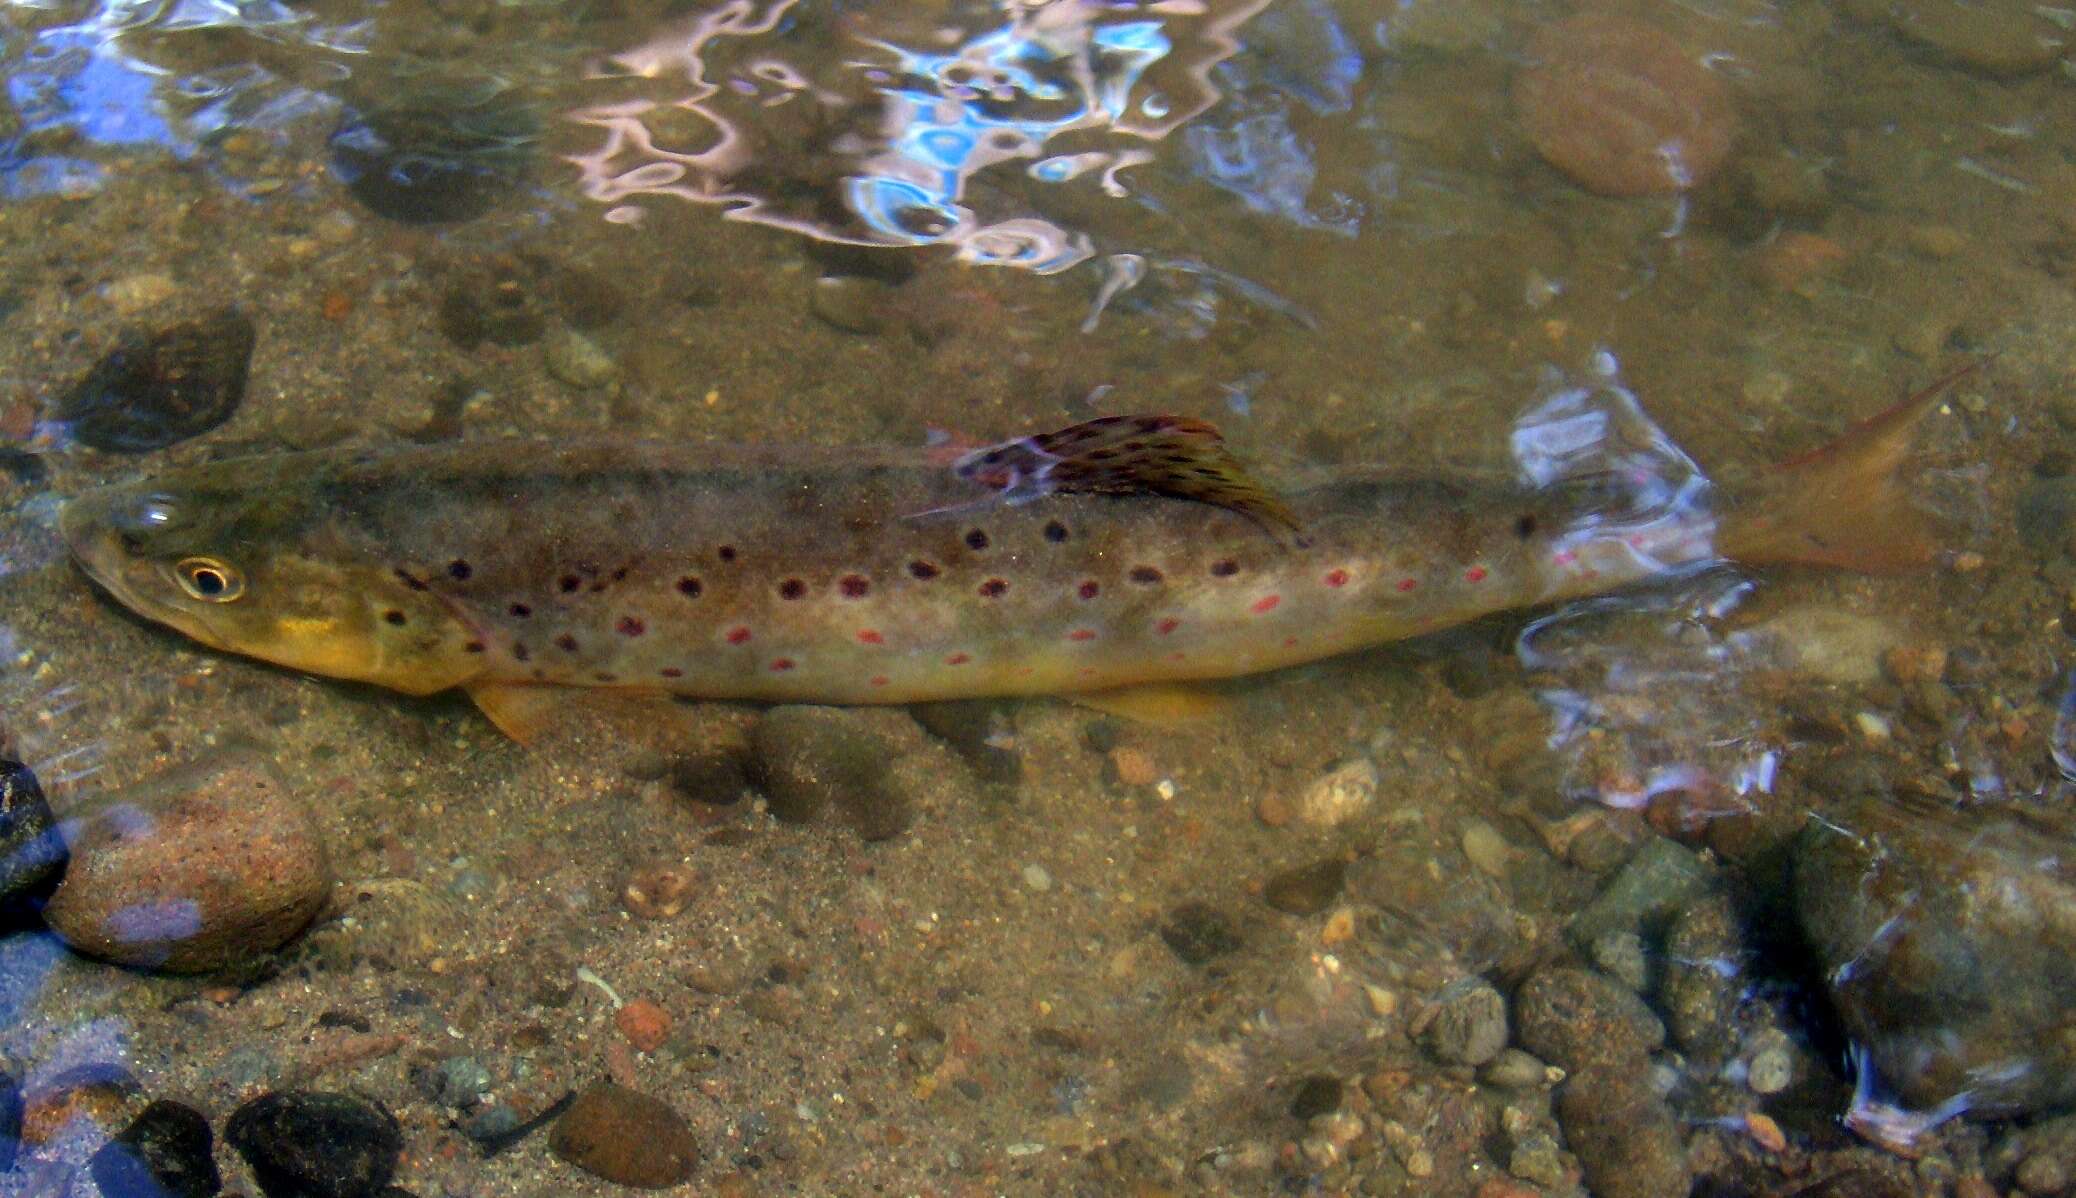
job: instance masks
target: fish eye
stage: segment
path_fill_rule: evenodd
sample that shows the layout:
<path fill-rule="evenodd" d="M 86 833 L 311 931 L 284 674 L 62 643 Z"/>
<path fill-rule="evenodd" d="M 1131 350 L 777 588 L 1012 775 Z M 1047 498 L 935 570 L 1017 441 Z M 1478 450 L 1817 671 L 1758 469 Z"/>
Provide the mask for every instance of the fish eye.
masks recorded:
<path fill-rule="evenodd" d="M 190 597 L 209 602 L 223 603 L 238 599 L 244 592 L 245 586 L 242 574 L 230 564 L 217 559 L 205 557 L 189 557 L 178 562 L 174 568 L 175 577 Z"/>

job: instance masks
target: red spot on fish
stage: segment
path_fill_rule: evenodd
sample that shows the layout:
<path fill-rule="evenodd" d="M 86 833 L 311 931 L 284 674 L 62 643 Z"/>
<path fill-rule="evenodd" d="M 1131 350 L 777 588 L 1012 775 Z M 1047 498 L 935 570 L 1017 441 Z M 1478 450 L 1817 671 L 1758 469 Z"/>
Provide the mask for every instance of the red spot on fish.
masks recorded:
<path fill-rule="evenodd" d="M 1166 617 L 1159 620 L 1155 626 L 1157 633 L 1164 635 L 1174 632 L 1179 626 L 1179 619 L 1172 617 Z"/>
<path fill-rule="evenodd" d="M 1552 558 L 1553 563 L 1559 566 L 1569 566 L 1575 563 L 1577 559 L 1576 555 L 1573 551 L 1565 550 L 1554 554 Z"/>
<path fill-rule="evenodd" d="M 890 678 L 883 675 L 875 675 L 868 680 L 869 684 L 874 687 L 883 687 L 890 684 Z"/>
<path fill-rule="evenodd" d="M 1298 642 L 1298 638 L 1294 636 L 1284 638 L 1283 646 L 1287 648 L 1297 647 Z"/>
<path fill-rule="evenodd" d="M 1095 667 L 1082 667 L 1078 672 L 1080 676 L 1089 677 L 1094 677 L 1099 673 Z"/>
<path fill-rule="evenodd" d="M 959 652 L 949 656 L 945 659 L 946 665 L 956 666 L 965 664 L 971 660 L 970 654 Z"/>
<path fill-rule="evenodd" d="M 1280 603 L 1280 595 L 1268 595 L 1259 599 L 1252 604 L 1250 610 L 1256 614 L 1264 614 L 1276 608 Z"/>
<path fill-rule="evenodd" d="M 989 578 L 977 589 L 981 596 L 991 598 L 996 598 L 1006 593 L 1009 584 L 1002 578 Z"/>
<path fill-rule="evenodd" d="M 862 598 L 868 593 L 870 585 L 868 580 L 862 576 L 853 574 L 845 576 L 839 580 L 839 590 L 843 597 L 853 599 Z"/>
<path fill-rule="evenodd" d="M 1085 629 L 1075 629 L 1067 634 L 1067 639 L 1071 641 L 1082 642 L 1090 641 L 1096 638 L 1097 634 L 1093 630 Z"/>
<path fill-rule="evenodd" d="M 1324 578 L 1325 585 L 1332 588 L 1344 587 L 1348 582 L 1350 578 L 1349 572 L 1345 569 L 1337 568 L 1328 572 Z"/>
<path fill-rule="evenodd" d="M 1082 582 L 1078 588 L 1078 596 L 1084 600 L 1092 600 L 1098 595 L 1100 588 L 1097 582 L 1092 580 Z"/>
<path fill-rule="evenodd" d="M 1418 584 L 1416 580 L 1412 578 L 1403 578 L 1396 585 L 1396 589 L 1401 592 L 1410 592 L 1416 588 Z"/>
<path fill-rule="evenodd" d="M 751 630 L 744 626 L 737 626 L 726 633 L 725 638 L 728 643 L 734 645 L 746 644 L 751 638 Z"/>
<path fill-rule="evenodd" d="M 1178 661 L 1185 660 L 1187 655 L 1181 651 L 1174 651 L 1169 655 L 1171 660 Z"/>
<path fill-rule="evenodd" d="M 1473 583 L 1482 582 L 1488 575 L 1487 570 L 1481 566 L 1474 566 L 1466 570 L 1464 577 L 1467 581 Z"/>
<path fill-rule="evenodd" d="M 683 676 L 684 670 L 677 667 L 664 667 L 659 672 L 661 676 L 667 678 L 678 678 Z"/>
<path fill-rule="evenodd" d="M 792 659 L 780 657 L 771 661 L 769 668 L 774 672 L 783 672 L 792 670 L 796 664 Z"/>
<path fill-rule="evenodd" d="M 645 625 L 639 618 L 629 615 L 620 617 L 615 626 L 617 632 L 624 636 L 630 637 L 643 635 L 645 631 Z"/>
<path fill-rule="evenodd" d="M 858 641 L 865 644 L 875 645 L 884 644 L 884 637 L 879 631 L 872 629 L 861 629 L 856 635 Z"/>

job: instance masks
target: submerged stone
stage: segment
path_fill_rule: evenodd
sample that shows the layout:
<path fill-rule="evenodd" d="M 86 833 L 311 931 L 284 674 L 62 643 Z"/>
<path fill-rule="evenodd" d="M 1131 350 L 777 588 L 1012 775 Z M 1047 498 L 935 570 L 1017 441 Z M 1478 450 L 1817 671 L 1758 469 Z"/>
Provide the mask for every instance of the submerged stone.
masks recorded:
<path fill-rule="evenodd" d="M 554 1125 L 549 1144 L 556 1157 L 607 1181 L 634 1188 L 657 1189 L 678 1185 L 690 1177 L 700 1157 L 689 1126 L 678 1112 L 652 1096 L 607 1082 L 599 1082 L 584 1090 Z"/>
<path fill-rule="evenodd" d="M 284 1091 L 265 1094 L 237 1109 L 225 1127 L 225 1140 L 246 1160 L 266 1198 L 372 1198 L 390 1184 L 403 1148 L 402 1132 L 395 1118 L 383 1107 L 354 1095 L 319 1091 Z"/>
<path fill-rule="evenodd" d="M 533 111 L 495 91 L 487 95 L 462 85 L 440 85 L 414 96 L 366 109 L 348 106 L 328 143 L 334 171 L 354 197 L 376 214 L 406 224 L 465 222 L 485 214 L 524 179 L 540 129 Z"/>
<path fill-rule="evenodd" d="M 1905 809 L 1891 801 L 1863 800 L 1810 825 L 1794 845 L 1794 892 L 1801 924 L 1847 1032 L 1869 1055 L 1877 1096 L 1892 1093 L 1912 1109 L 2031 1113 L 2076 1101 L 2076 994 L 2067 983 L 2076 956 L 2076 862 L 2068 852 L 2076 821 L 2041 811 Z"/>
<path fill-rule="evenodd" d="M 234 308 L 225 307 L 154 332 L 133 328 L 122 332 L 115 347 L 57 404 L 56 417 L 70 425 L 72 437 L 91 448 L 118 453 L 146 453 L 195 437 L 222 425 L 235 412 L 244 395 L 256 331 L 252 321 Z"/>
<path fill-rule="evenodd" d="M 88 1168 L 104 1198 L 211 1198 L 222 1190 L 222 1181 L 213 1157 L 213 1138 L 205 1115 L 176 1101 L 160 1100 L 151 1103 L 118 1135 L 94 1154 Z"/>
<path fill-rule="evenodd" d="M 35 891 L 59 871 L 66 859 L 65 849 L 49 807 L 33 772 L 20 762 L 0 759 L 0 904 Z"/>

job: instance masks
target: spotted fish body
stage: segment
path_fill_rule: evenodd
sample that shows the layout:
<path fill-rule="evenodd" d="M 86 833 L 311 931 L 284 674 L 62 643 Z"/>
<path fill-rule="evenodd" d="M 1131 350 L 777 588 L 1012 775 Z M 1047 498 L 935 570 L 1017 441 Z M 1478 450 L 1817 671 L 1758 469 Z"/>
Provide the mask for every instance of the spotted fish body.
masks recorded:
<path fill-rule="evenodd" d="M 543 685 L 637 688 L 705 698 L 850 704 L 1076 692 L 1256 673 L 1430 631 L 1497 611 L 1610 589 L 1716 554 L 1716 524 L 1702 511 L 1625 524 L 1593 515 L 1578 491 L 1398 478 L 1376 470 L 1346 470 L 1273 498 L 1223 460 L 1191 471 L 1187 452 L 1164 459 L 1151 489 L 1130 490 L 1111 468 L 1085 475 L 1102 485 L 1033 493 L 913 454 L 596 443 L 495 442 L 231 460 L 86 494 L 67 505 L 62 525 L 77 559 L 117 599 L 208 644 L 309 671 L 417 692 Z M 1787 492 L 1755 507 L 1770 545 L 1807 534 Z M 1850 453 L 1824 469 L 1834 489 L 1861 496 L 1866 454 Z M 1842 518 L 1868 524 L 1864 504 L 1835 504 Z"/>

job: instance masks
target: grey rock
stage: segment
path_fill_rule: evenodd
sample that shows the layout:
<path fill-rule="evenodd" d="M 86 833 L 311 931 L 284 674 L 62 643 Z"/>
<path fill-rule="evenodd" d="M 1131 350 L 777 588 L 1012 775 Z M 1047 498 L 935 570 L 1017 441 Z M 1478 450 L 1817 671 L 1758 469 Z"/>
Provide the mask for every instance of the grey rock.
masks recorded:
<path fill-rule="evenodd" d="M 1572 1075 L 1559 1094 L 1558 1117 L 1564 1135 L 1597 1198 L 1660 1198 L 1688 1193 L 1691 1180 L 1681 1136 L 1673 1114 L 1649 1084 L 1646 1072 L 1627 1065 L 1589 1067 Z"/>
<path fill-rule="evenodd" d="M 1664 1043 L 1664 1026 L 1635 993 L 1596 973 L 1578 968 L 1548 967 L 1531 976 L 1516 995 L 1515 1010 L 1520 1043 L 1527 1050 L 1572 1072 L 1596 1066 L 1641 1072 L 1645 1057 Z"/>
<path fill-rule="evenodd" d="M 1660 838 L 1646 841 L 1585 909 L 1572 919 L 1567 930 L 1572 942 L 1584 951 L 1608 931 L 1627 931 L 1649 936 L 1659 931 L 1675 910 L 1707 884 L 1711 870 L 1698 856 L 1672 841 Z"/>
<path fill-rule="evenodd" d="M 1642 992 L 1646 984 L 1647 967 L 1642 938 L 1632 931 L 1612 930 L 1597 937 L 1588 948 L 1588 956 L 1600 971 L 1633 991 Z"/>
<path fill-rule="evenodd" d="M 1470 978 L 1446 988 L 1436 1001 L 1436 1010 L 1424 1036 L 1426 1047 L 1440 1061 L 1451 1064 L 1481 1065 L 1493 1059 L 1506 1046 L 1508 1038 L 1507 1010 L 1504 998 L 1483 978 Z"/>
<path fill-rule="evenodd" d="M 1808 827 L 1793 848 L 1797 914 L 1848 1034 L 1866 1049 L 1880 1084 L 1917 1110 L 1961 1100 L 1972 1112 L 2034 1113 L 2076 1100 L 2076 997 L 2068 982 L 2070 960 L 2076 960 L 2076 860 L 2069 852 L 2076 820 L 2039 811 L 1913 809 L 1861 800 Z"/>

